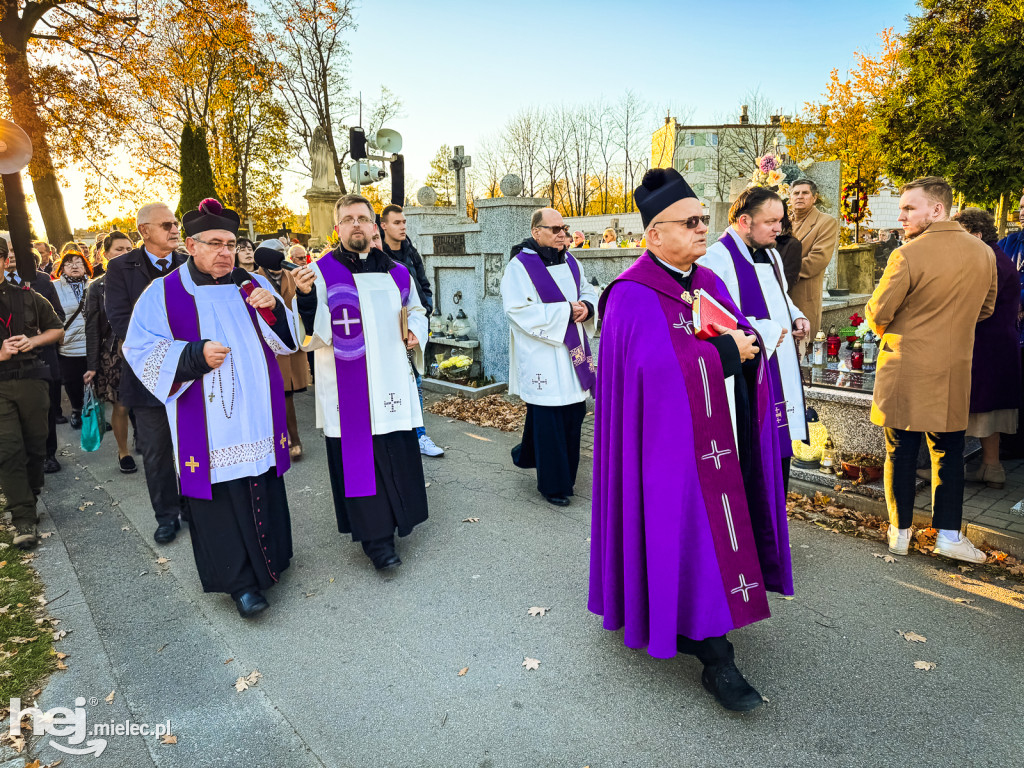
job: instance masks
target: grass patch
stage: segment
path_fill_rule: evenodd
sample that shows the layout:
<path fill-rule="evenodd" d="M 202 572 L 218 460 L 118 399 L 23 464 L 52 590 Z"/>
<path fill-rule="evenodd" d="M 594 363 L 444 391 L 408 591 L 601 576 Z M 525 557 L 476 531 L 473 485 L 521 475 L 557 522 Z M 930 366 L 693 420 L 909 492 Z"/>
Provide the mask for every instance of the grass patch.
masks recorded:
<path fill-rule="evenodd" d="M 31 564 L 35 553 L 23 551 L 13 546 L 13 529 L 0 524 L 0 716 L 6 716 L 11 698 L 20 697 L 23 701 L 34 700 L 33 693 L 48 674 L 57 669 L 59 660 L 53 648 L 53 627 L 44 607 L 43 586 Z"/>

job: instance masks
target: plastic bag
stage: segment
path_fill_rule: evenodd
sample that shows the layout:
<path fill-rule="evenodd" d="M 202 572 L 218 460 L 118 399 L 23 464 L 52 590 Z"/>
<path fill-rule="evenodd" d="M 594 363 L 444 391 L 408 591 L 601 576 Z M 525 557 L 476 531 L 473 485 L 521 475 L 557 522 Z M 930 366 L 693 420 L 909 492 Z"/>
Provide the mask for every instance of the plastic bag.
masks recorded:
<path fill-rule="evenodd" d="M 86 384 L 84 395 L 80 444 L 82 451 L 91 452 L 98 450 L 101 444 L 102 436 L 105 429 L 105 412 L 104 403 L 96 398 L 92 384 Z"/>

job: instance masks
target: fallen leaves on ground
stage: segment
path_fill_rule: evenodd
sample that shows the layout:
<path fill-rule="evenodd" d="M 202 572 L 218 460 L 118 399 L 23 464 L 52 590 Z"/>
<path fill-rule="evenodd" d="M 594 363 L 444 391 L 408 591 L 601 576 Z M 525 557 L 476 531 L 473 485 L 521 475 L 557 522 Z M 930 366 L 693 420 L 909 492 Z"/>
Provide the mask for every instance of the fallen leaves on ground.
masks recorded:
<path fill-rule="evenodd" d="M 113 702 L 115 698 L 115 690 L 112 690 L 104 699 L 107 704 L 108 702 L 108 704 Z"/>
<path fill-rule="evenodd" d="M 238 678 L 234 684 L 234 686 L 237 692 L 241 692 L 251 687 L 256 685 L 263 675 L 258 670 L 254 670 L 249 674 Z"/>
<path fill-rule="evenodd" d="M 480 519 L 479 517 L 470 517 L 462 520 L 463 523 L 477 523 L 481 520 Z"/>
<path fill-rule="evenodd" d="M 919 670 L 926 671 L 931 671 L 937 668 L 937 664 L 933 662 L 923 661 L 919 660 L 914 662 L 914 667 Z"/>
<path fill-rule="evenodd" d="M 437 415 L 452 417 L 482 427 L 490 427 L 510 432 L 520 430 L 524 424 L 526 412 L 525 402 L 514 403 L 507 400 L 501 395 L 493 395 L 476 400 L 471 400 L 452 395 L 428 406 L 426 410 Z"/>
<path fill-rule="evenodd" d="M 160 565 L 163 565 L 169 562 L 170 562 L 170 558 L 163 556 L 156 558 L 156 563 Z"/>
<path fill-rule="evenodd" d="M 463 677 L 467 674 L 469 668 L 468 666 L 459 670 L 458 675 L 458 676 Z"/>
<path fill-rule="evenodd" d="M 165 734 L 160 737 L 160 743 L 163 745 L 173 745 L 177 744 L 177 739 L 176 735 L 170 734 Z"/>
<path fill-rule="evenodd" d="M 528 615 L 533 616 L 545 616 L 550 609 L 551 608 L 545 607 L 537 607 L 535 606 L 528 609 Z"/>
<path fill-rule="evenodd" d="M 540 660 L 528 657 L 524 657 L 524 662 L 523 660 L 522 666 L 526 668 L 526 670 L 539 670 Z"/>
<path fill-rule="evenodd" d="M 953 602 L 967 604 L 971 604 L 975 601 L 973 599 L 961 598 L 955 598 Z"/>
<path fill-rule="evenodd" d="M 889 563 L 895 563 L 897 562 L 896 558 L 891 555 L 887 554 L 877 553 L 872 553 L 874 558 L 881 558 L 884 562 Z"/>
<path fill-rule="evenodd" d="M 925 637 L 919 634 L 912 631 L 899 631 L 899 633 L 903 638 L 909 642 L 924 643 L 928 640 Z"/>

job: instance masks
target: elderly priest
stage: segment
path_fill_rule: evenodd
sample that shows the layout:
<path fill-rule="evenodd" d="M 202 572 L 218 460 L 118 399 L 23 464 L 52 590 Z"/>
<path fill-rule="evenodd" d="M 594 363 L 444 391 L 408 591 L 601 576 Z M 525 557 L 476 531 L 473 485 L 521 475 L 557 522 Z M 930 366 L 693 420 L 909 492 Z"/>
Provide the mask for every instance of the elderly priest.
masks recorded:
<path fill-rule="evenodd" d="M 652 169 L 634 195 L 644 223 L 647 251 L 605 290 L 598 310 L 603 319 L 597 388 L 589 609 L 603 616 L 606 630 L 625 629 L 624 643 L 631 648 L 644 648 L 655 658 L 670 658 L 681 652 L 695 655 L 703 664 L 702 684 L 725 709 L 752 711 L 763 699 L 738 671 L 727 632 L 769 617 L 767 590 L 792 594 L 792 578 L 778 439 L 761 342 L 733 302 L 721 280 L 695 260 L 706 252 L 707 217 L 688 183 L 673 169 Z M 707 294 L 736 318 L 739 328 L 714 325 L 717 336 L 701 341 L 694 330 L 694 300 Z"/>
<path fill-rule="evenodd" d="M 275 357 L 297 350 L 295 318 L 265 278 L 232 269 L 239 215 L 209 198 L 183 217 L 189 261 L 169 274 L 151 283 L 135 307 L 123 349 L 125 358 L 147 389 L 166 405 L 183 496 L 190 497 L 190 525 L 193 550 L 204 591 L 230 593 L 242 617 L 249 617 L 268 607 L 262 591 L 278 581 L 292 555 L 289 509 L 282 477 L 289 465 L 285 403 L 281 373 Z"/>

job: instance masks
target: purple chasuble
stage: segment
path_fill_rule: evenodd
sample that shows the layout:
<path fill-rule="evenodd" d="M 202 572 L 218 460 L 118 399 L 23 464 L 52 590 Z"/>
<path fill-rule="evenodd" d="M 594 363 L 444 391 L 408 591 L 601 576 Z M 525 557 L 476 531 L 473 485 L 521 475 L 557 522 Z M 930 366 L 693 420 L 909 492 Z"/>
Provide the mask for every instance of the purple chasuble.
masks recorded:
<path fill-rule="evenodd" d="M 199 378 L 176 400 L 177 426 L 177 451 L 182 495 L 199 499 L 212 500 L 210 453 L 203 385 Z M 255 310 L 246 303 L 247 310 L 262 348 L 269 378 L 274 439 L 275 464 L 278 478 L 290 468 L 283 379 L 274 353 L 267 344 L 261 331 Z M 196 342 L 201 340 L 198 312 L 194 296 L 183 286 L 180 267 L 163 279 L 168 322 L 173 339 L 180 341 Z M 176 381 L 172 394 L 181 386 Z M 239 294 L 244 302 L 245 296 L 239 288 Z"/>
<path fill-rule="evenodd" d="M 590 391 L 596 383 L 592 353 L 586 333 L 580 334 L 577 324 L 571 320 L 571 310 L 563 342 L 569 352 L 572 365 L 583 390 Z M 543 303 L 560 303 L 568 301 L 538 254 L 532 250 L 524 249 L 515 256 L 525 268 L 540 298 Z M 579 288 L 580 270 L 574 257 L 568 251 L 565 258 L 574 279 L 577 294 L 576 301 L 580 301 L 581 293 Z"/>
<path fill-rule="evenodd" d="M 353 273 L 332 256 L 328 255 L 317 262 L 327 286 L 327 302 L 331 317 L 333 343 L 338 389 L 339 418 L 341 429 L 340 441 L 346 498 L 374 496 L 377 492 L 375 475 L 365 338 L 358 292 Z M 409 297 L 411 280 L 408 269 L 397 263 L 389 272 L 399 290 L 403 307 Z"/>
<path fill-rule="evenodd" d="M 762 292 L 754 265 L 744 257 L 732 237 L 726 232 L 720 239 L 732 257 L 740 292 L 740 308 L 745 316 L 760 319 L 770 319 L 770 314 Z M 778 431 L 781 456 L 786 457 L 792 456 L 792 442 L 790 438 L 786 401 L 777 354 L 772 354 L 768 359 L 769 382 L 771 386 L 775 421 Z M 773 258 L 771 264 L 782 293 L 786 294 L 778 267 Z M 803 413 L 803 402 L 798 412 Z M 792 320 L 788 330 L 792 332 Z"/>
<path fill-rule="evenodd" d="M 605 629 L 625 628 L 624 644 L 634 648 L 647 647 L 652 657 L 674 657 L 678 634 L 697 639 L 721 635 L 770 615 L 765 589 L 792 594 L 785 501 L 769 384 L 763 361 L 750 392 L 752 442 L 748 488 L 744 488 L 720 359 L 713 345 L 692 335 L 692 306 L 682 298 L 682 288 L 646 253 L 605 290 L 601 300 L 602 329 L 601 362 L 598 367 L 589 610 L 603 616 Z M 690 290 L 704 290 L 737 316 L 743 328 L 750 330 L 719 279 L 706 268 L 695 266 Z"/>

